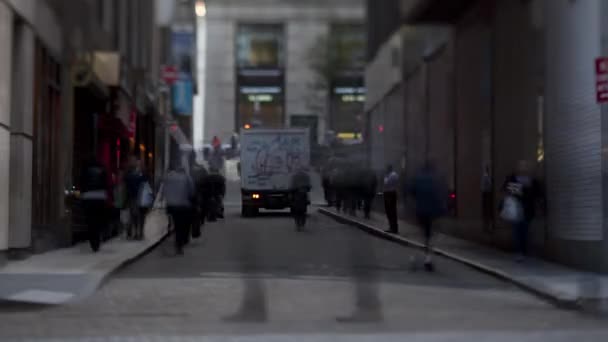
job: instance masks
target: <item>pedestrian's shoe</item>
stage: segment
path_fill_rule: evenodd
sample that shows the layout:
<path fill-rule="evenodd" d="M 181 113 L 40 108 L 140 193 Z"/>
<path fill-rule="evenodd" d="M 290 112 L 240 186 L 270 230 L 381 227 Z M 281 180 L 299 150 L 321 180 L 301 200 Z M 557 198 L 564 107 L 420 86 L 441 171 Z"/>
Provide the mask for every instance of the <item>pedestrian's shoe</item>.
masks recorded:
<path fill-rule="evenodd" d="M 428 261 L 425 261 L 424 266 L 426 271 L 431 272 L 432 272 L 436 269 L 435 268 L 432 262 Z"/>

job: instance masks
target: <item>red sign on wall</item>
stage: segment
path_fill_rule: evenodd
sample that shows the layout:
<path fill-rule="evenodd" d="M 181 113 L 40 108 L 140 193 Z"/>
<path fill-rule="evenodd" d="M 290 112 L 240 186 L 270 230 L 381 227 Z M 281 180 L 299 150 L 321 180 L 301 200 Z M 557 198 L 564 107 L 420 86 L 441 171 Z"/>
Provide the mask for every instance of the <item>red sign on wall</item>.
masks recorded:
<path fill-rule="evenodd" d="M 163 66 L 161 69 L 161 77 L 164 82 L 168 85 L 173 85 L 179 78 L 179 74 L 177 68 L 174 66 Z"/>
<path fill-rule="evenodd" d="M 596 95 L 598 103 L 604 103 L 608 102 L 608 57 L 601 57 L 596 59 L 595 63 L 596 71 Z"/>

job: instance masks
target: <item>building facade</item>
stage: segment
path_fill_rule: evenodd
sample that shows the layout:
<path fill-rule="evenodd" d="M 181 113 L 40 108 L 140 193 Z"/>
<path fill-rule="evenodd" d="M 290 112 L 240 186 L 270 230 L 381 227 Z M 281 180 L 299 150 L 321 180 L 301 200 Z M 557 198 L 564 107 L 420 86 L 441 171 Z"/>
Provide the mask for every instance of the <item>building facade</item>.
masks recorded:
<path fill-rule="evenodd" d="M 434 160 L 457 196 L 455 213 L 446 229 L 453 234 L 508 249 L 512 243 L 510 229 L 496 218 L 497 232 L 489 238 L 481 225 L 482 208 L 481 181 L 484 170 L 488 169 L 493 180 L 494 206 L 501 200 L 501 188 L 506 176 L 512 172 L 518 160 L 534 161 L 536 175 L 546 186 L 546 215 L 541 211 L 531 230 L 533 251 L 546 257 L 578 268 L 608 272 L 608 258 L 604 199 L 606 195 L 603 106 L 595 100 L 595 58 L 607 55 L 606 28 L 601 19 L 606 17 L 608 7 L 604 2 L 595 0 L 576 1 L 558 0 L 512 1 L 507 0 L 450 2 L 402 0 L 399 4 L 400 24 L 390 35 L 375 35 L 366 72 L 366 80 L 369 90 L 366 107 L 369 136 L 370 163 L 379 170 L 386 162 L 400 165 L 405 178 L 410 177 L 426 159 Z M 384 19 L 380 9 L 367 18 L 371 27 Z M 395 77 L 379 77 L 391 74 Z"/>
<path fill-rule="evenodd" d="M 8 251 L 36 252 L 68 245 L 78 239 L 84 228 L 76 194 L 80 186 L 80 174 L 86 160 L 94 157 L 102 162 L 114 181 L 120 169 L 124 170 L 130 157 L 140 158 L 151 176 L 159 178 L 166 164 L 167 112 L 159 83 L 160 65 L 169 60 L 170 40 L 166 27 L 171 24 L 178 1 L 116 0 L 1 0 L 0 5 L 0 34 L 3 47 L 0 54 L 0 185 L 3 190 L 0 195 L 0 255 L 6 255 Z M 160 21 L 162 15 L 169 16 L 169 25 Z"/>
<path fill-rule="evenodd" d="M 343 105 L 342 97 L 351 103 L 363 98 L 356 90 L 363 86 L 363 65 L 330 78 L 319 72 L 314 63 L 319 56 L 326 56 L 337 51 L 330 43 L 342 37 L 342 41 L 364 41 L 364 5 L 362 1 L 288 1 L 268 0 L 252 2 L 244 1 L 207 1 L 206 29 L 207 33 L 206 44 L 204 127 L 203 140 L 208 144 L 215 135 L 227 142 L 233 133 L 249 127 L 309 127 L 315 143 L 323 142 L 326 132 L 334 126 L 342 130 L 355 130 L 343 122 L 356 120 L 357 115 L 362 116 L 362 101 L 358 107 Z M 336 115 L 333 123 L 331 112 L 350 113 L 349 121 Z M 336 88 L 342 89 L 342 95 L 335 92 Z M 361 47 L 361 60 L 365 50 Z M 327 63 L 327 59 L 321 59 L 322 63 Z"/>

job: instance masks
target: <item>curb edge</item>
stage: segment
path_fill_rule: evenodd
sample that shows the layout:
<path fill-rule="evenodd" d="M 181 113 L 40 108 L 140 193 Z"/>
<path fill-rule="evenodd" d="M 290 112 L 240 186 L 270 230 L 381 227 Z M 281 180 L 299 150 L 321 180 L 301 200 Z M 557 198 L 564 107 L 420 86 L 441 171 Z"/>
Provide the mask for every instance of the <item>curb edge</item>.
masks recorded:
<path fill-rule="evenodd" d="M 584 309 L 579 299 L 564 299 L 556 295 L 508 275 L 507 273 L 501 271 L 447 251 L 437 248 L 433 248 L 434 253 L 465 265 L 486 274 L 516 286 L 521 289 L 543 300 L 548 302 L 561 309 L 574 310 L 580 310 Z M 401 245 L 418 249 L 423 249 L 424 245 L 414 240 L 388 233 L 371 225 L 344 216 L 324 208 L 318 208 L 319 213 L 329 217 L 341 223 L 356 227 L 372 235 Z"/>

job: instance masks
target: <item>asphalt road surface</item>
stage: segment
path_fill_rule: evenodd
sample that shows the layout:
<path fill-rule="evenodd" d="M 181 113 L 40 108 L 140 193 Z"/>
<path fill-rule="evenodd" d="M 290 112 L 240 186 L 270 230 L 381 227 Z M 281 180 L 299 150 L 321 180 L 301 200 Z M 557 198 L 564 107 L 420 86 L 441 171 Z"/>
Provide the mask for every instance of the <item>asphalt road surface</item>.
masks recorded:
<path fill-rule="evenodd" d="M 0 340 L 5 341 L 27 337 L 47 341 L 322 341 L 527 341 L 608 341 L 606 320 L 559 309 L 500 281 L 454 262 L 438 258 L 436 273 L 411 269 L 410 257 L 420 252 L 373 237 L 320 215 L 312 210 L 306 231 L 296 232 L 293 221 L 284 213 L 265 213 L 255 218 L 241 218 L 233 197 L 225 220 L 205 225 L 202 239 L 190 243 L 183 257 L 174 257 L 172 237 L 139 260 L 121 270 L 93 296 L 81 302 L 61 307 L 16 307 L 0 309 Z"/>

